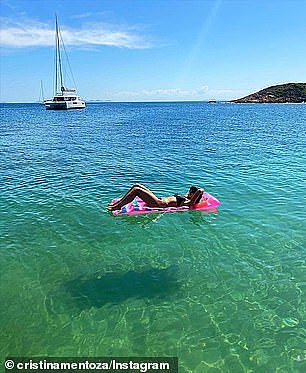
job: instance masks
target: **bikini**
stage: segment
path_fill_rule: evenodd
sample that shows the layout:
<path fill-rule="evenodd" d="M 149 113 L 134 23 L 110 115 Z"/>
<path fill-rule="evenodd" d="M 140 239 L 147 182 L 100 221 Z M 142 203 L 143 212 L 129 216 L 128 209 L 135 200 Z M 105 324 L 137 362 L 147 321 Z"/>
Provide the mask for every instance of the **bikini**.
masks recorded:
<path fill-rule="evenodd" d="M 176 198 L 177 207 L 181 207 L 183 204 L 187 199 L 184 195 L 178 194 L 174 194 L 174 198 L 175 196 Z"/>

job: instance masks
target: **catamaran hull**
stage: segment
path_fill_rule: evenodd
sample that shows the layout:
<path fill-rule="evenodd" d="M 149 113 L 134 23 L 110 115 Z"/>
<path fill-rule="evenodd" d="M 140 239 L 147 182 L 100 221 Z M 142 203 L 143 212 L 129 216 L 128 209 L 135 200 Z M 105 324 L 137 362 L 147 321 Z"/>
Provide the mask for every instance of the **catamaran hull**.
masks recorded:
<path fill-rule="evenodd" d="M 85 108 L 85 102 L 83 101 L 75 102 L 77 101 L 69 102 L 58 102 L 49 101 L 45 102 L 45 106 L 47 110 L 66 110 L 77 109 L 81 109 Z"/>

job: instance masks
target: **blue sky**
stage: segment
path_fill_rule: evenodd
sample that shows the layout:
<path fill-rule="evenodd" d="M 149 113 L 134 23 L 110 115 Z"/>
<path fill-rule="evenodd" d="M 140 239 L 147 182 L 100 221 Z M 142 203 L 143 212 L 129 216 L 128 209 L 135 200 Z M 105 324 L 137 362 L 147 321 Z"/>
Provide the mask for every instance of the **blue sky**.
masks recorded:
<path fill-rule="evenodd" d="M 79 93 L 86 100 L 141 101 L 165 101 L 227 99 L 237 98 L 271 85 L 288 82 L 306 82 L 306 0 L 94 0 L 1 0 L 1 99 L 6 102 L 31 102 L 39 100 L 40 82 L 43 81 L 45 98 L 50 98 L 53 93 L 54 30 L 55 12 L 58 16 L 70 63 Z"/>

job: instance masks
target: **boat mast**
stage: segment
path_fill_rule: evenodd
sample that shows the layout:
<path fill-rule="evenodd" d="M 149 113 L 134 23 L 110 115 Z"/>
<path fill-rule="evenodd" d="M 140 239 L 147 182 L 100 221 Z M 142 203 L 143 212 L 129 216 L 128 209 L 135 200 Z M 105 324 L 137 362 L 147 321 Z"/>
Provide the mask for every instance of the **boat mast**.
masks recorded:
<path fill-rule="evenodd" d="M 60 80 L 60 86 L 62 92 L 63 82 L 62 63 L 61 59 L 60 42 L 60 33 L 58 23 L 58 19 L 56 15 L 56 68 L 55 77 L 56 81 L 55 82 L 55 94 L 57 94 L 58 82 L 58 77 Z"/>
<path fill-rule="evenodd" d="M 41 79 L 40 92 L 39 102 L 42 102 L 43 103 L 45 99 L 44 97 L 43 82 Z"/>
<path fill-rule="evenodd" d="M 55 59 L 54 63 L 55 69 L 55 73 L 54 90 L 54 95 L 55 97 L 57 93 L 58 79 L 58 64 L 57 47 L 57 29 L 56 27 L 55 38 Z M 56 17 L 56 26 L 57 24 L 57 15 Z"/>

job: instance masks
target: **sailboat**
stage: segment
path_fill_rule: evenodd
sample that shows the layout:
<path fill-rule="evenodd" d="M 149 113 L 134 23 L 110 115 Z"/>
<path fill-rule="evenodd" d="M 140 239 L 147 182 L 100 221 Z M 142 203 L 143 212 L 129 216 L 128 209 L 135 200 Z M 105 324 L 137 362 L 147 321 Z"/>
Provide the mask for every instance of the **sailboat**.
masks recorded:
<path fill-rule="evenodd" d="M 56 16 L 55 44 L 55 74 L 54 95 L 53 99 L 48 100 L 44 100 L 44 104 L 47 110 L 60 110 L 77 109 L 81 109 L 85 108 L 85 102 L 77 94 L 76 89 L 66 88 L 64 84 L 63 74 L 62 59 L 61 53 L 62 53 L 61 45 L 63 43 L 60 31 L 58 24 L 58 20 Z"/>

